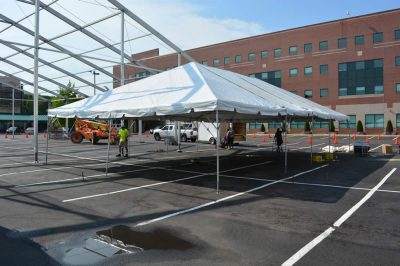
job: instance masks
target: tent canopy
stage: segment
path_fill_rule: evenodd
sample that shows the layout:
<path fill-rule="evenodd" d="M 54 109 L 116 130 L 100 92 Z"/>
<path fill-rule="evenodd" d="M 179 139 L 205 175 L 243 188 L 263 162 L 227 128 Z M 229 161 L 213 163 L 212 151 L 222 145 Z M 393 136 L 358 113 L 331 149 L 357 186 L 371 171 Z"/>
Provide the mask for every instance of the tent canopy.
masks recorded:
<path fill-rule="evenodd" d="M 182 121 L 190 120 L 195 121 L 213 121 L 217 110 L 221 120 L 230 121 L 269 121 L 287 115 L 303 118 L 312 116 L 323 119 L 348 120 L 347 116 L 260 80 L 217 68 L 209 67 L 193 62 L 114 89 L 64 106 L 49 110 L 49 116 L 91 118 L 101 118 L 105 119 L 116 118 L 167 119 Z"/>

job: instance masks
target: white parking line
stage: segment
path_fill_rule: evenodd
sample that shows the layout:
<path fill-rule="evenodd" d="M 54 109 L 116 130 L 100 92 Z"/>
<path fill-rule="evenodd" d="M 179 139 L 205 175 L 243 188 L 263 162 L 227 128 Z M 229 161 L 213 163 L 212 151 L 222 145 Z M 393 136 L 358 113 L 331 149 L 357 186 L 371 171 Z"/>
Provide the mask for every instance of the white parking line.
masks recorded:
<path fill-rule="evenodd" d="M 374 148 L 369 150 L 369 151 L 373 151 L 378 149 L 383 146 L 383 145 L 384 144 L 380 145 Z"/>
<path fill-rule="evenodd" d="M 297 262 L 305 255 L 321 242 L 344 223 L 347 219 L 365 203 L 384 183 L 396 170 L 398 168 L 393 168 L 376 186 L 372 189 L 356 204 L 344 214 L 330 227 L 321 234 L 312 240 L 282 264 L 282 266 L 291 266 Z"/>
<path fill-rule="evenodd" d="M 24 165 L 28 166 L 37 165 L 37 163 L 33 162 L 14 162 L 16 163 L 2 164 L 0 170 L 3 169 L 4 166 L 9 166 Z M 48 160 L 48 162 L 55 163 L 53 162 L 58 162 L 73 161 L 77 159 L 70 159 L 54 160 Z"/>
<path fill-rule="evenodd" d="M 277 180 L 267 184 L 247 190 L 246 191 L 235 194 L 213 201 L 208 202 L 204 204 L 197 206 L 181 211 L 172 213 L 164 216 L 139 223 L 135 226 L 142 226 L 163 220 L 169 218 L 194 211 L 203 208 L 237 197 L 246 194 L 259 190 L 264 188 L 281 182 L 302 175 L 328 166 L 328 163 L 327 165 L 323 165 L 313 169 L 299 173 L 289 177 Z"/>
<path fill-rule="evenodd" d="M 306 149 L 310 149 L 311 148 L 310 144 L 309 146 L 302 147 L 295 149 L 291 149 L 291 151 L 301 150 Z M 313 145 L 313 147 L 322 146 L 320 145 L 325 145 L 325 143 L 323 143 L 319 144 Z"/>
<path fill-rule="evenodd" d="M 215 171 L 210 173 L 202 173 L 197 175 L 184 178 L 167 181 L 155 183 L 150 184 L 137 187 L 130 188 L 121 190 L 104 193 L 91 195 L 70 199 L 64 200 L 61 202 L 69 202 L 74 201 L 91 198 L 97 197 L 106 196 L 114 194 L 121 193 L 133 190 L 155 186 L 157 186 L 165 184 L 178 182 L 195 178 L 203 176 L 211 175 L 215 175 Z M 271 161 L 267 161 L 267 162 L 260 163 L 239 167 L 230 169 L 222 171 L 219 172 L 221 173 L 228 172 L 238 170 L 256 166 L 271 163 Z M 174 169 L 170 169 L 164 168 L 167 170 L 172 170 Z M 159 169 L 163 169 L 161 168 L 156 168 Z"/>

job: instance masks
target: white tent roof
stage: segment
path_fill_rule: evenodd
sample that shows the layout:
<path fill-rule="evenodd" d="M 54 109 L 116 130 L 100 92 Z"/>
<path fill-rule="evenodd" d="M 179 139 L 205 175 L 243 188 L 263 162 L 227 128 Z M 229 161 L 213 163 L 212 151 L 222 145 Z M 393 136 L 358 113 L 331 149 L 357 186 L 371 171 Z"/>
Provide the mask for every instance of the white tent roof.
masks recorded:
<path fill-rule="evenodd" d="M 97 118 L 118 118 L 125 117 L 153 119 L 159 119 L 161 115 L 166 119 L 199 121 L 213 120 L 215 115 L 217 109 L 221 120 L 242 121 L 271 120 L 278 116 L 291 115 L 298 117 L 314 116 L 324 119 L 348 120 L 347 116 L 320 105 L 260 80 L 217 68 L 208 67 L 197 63 L 190 63 L 114 89 L 64 106 L 49 110 L 49 116 L 66 117 Z"/>

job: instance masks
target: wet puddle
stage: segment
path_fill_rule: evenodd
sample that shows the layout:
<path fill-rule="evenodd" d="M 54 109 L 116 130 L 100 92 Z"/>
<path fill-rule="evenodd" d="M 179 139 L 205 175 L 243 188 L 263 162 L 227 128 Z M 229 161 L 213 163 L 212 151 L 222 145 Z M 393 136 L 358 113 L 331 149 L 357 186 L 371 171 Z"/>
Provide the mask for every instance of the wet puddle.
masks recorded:
<path fill-rule="evenodd" d="M 165 229 L 158 228 L 151 231 L 147 232 L 136 231 L 129 227 L 124 225 L 118 225 L 110 229 L 96 232 L 98 237 L 106 236 L 112 240 L 117 240 L 123 243 L 127 246 L 135 246 L 144 250 L 158 249 L 163 250 L 187 250 L 192 248 L 193 244 L 187 241 L 176 236 L 171 232 Z"/>
<path fill-rule="evenodd" d="M 136 231 L 129 227 L 124 225 L 119 225 L 108 229 L 96 232 L 96 236 L 89 238 L 82 239 L 82 243 L 66 250 L 63 257 L 63 263 L 74 265 L 81 265 L 98 263 L 107 258 L 121 254 L 133 254 L 143 252 L 146 250 L 177 250 L 184 251 L 192 248 L 193 244 L 185 240 L 178 237 L 168 230 L 159 228 L 154 229 L 148 232 Z"/>

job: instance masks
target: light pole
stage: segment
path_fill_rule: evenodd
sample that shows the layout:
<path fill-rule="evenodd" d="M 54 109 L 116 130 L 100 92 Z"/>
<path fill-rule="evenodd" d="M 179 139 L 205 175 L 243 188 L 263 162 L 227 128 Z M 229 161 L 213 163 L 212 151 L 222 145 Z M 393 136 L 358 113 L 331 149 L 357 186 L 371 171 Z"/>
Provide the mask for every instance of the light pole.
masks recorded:
<path fill-rule="evenodd" d="M 92 71 L 88 71 L 93 74 L 94 80 L 93 86 L 94 90 L 94 96 L 96 93 L 96 75 L 98 75 L 101 73 L 97 72 L 95 71 L 97 70 L 90 70 Z"/>

